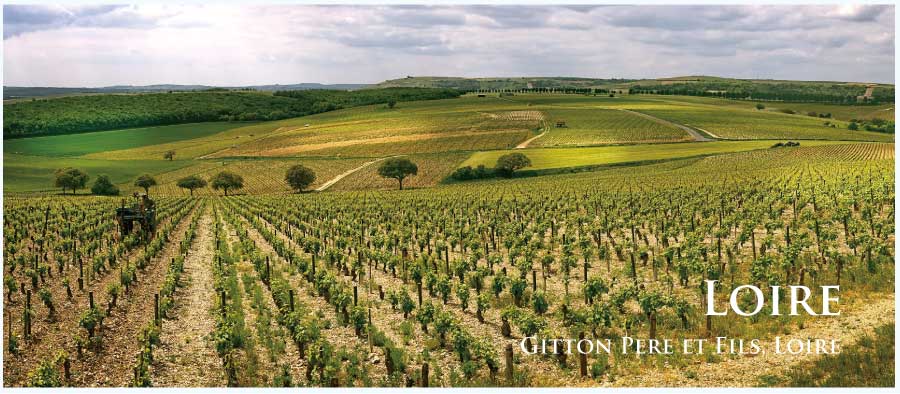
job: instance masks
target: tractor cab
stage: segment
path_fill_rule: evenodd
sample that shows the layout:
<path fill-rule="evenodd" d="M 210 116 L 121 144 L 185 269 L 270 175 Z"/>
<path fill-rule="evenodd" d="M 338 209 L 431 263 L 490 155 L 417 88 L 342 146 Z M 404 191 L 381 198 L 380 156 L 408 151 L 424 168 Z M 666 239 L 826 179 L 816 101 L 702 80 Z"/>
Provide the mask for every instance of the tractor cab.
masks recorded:
<path fill-rule="evenodd" d="M 151 237 L 156 229 L 156 215 L 155 202 L 146 195 L 139 195 L 135 192 L 134 197 L 136 201 L 132 206 L 126 207 L 124 198 L 122 201 L 122 206 L 116 209 L 116 215 L 121 235 L 124 237 L 133 232 L 135 223 L 139 224 L 142 231 L 148 232 Z"/>

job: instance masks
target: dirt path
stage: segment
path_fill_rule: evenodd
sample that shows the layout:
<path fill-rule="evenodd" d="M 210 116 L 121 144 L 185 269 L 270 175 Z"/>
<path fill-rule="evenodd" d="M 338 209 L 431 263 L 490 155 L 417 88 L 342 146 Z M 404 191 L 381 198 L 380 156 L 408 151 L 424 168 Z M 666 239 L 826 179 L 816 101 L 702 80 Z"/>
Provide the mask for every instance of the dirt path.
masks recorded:
<path fill-rule="evenodd" d="M 326 190 L 344 178 L 377 162 L 390 158 L 390 157 L 385 157 L 370 161 L 365 163 L 360 166 L 347 171 L 335 177 L 319 186 L 315 191 L 320 192 Z M 398 156 L 391 156 L 396 157 Z"/>
<path fill-rule="evenodd" d="M 212 240 L 212 219 L 208 211 L 201 217 L 197 230 L 197 236 L 184 262 L 185 287 L 177 291 L 179 297 L 173 319 L 164 321 L 161 336 L 161 344 L 157 351 L 152 380 L 155 386 L 174 387 L 221 387 L 226 385 L 224 374 L 213 344 L 206 336 L 214 330 L 215 322 L 209 311 L 215 307 L 213 299 L 214 293 L 211 263 L 214 255 Z"/>
<path fill-rule="evenodd" d="M 710 136 L 716 139 L 725 139 L 709 131 L 698 127 L 695 127 L 691 126 L 694 128 L 705 133 Z"/>
<path fill-rule="evenodd" d="M 643 113 L 625 109 L 618 109 L 621 111 L 636 115 L 655 122 L 667 125 L 676 127 L 683 130 L 693 137 L 696 142 L 703 142 L 712 141 L 715 139 L 708 138 L 693 128 L 687 126 L 662 119 Z"/>
<path fill-rule="evenodd" d="M 521 143 L 514 148 L 517 149 L 523 149 L 528 147 L 530 143 L 542 137 L 547 134 L 547 130 L 545 128 L 544 131 L 536 136 L 533 137 Z"/>
<path fill-rule="evenodd" d="M 765 375 L 783 376 L 791 367 L 799 366 L 802 362 L 810 362 L 820 357 L 814 354 L 807 355 L 773 354 L 774 338 L 769 338 L 762 341 L 762 346 L 769 352 L 753 357 L 740 357 L 716 363 L 707 363 L 699 365 L 695 370 L 695 378 L 686 377 L 684 370 L 671 369 L 665 370 L 657 370 L 653 373 L 618 378 L 612 385 L 623 387 L 752 387 L 760 385 L 760 378 Z M 894 294 L 876 295 L 869 299 L 859 299 L 853 306 L 838 317 L 819 317 L 811 319 L 812 323 L 806 327 L 781 336 L 783 343 L 791 339 L 840 339 L 840 348 L 845 348 L 857 342 L 863 333 L 870 332 L 876 327 L 893 321 L 895 309 Z"/>
<path fill-rule="evenodd" d="M 201 160 L 213 158 L 217 155 L 221 153 L 229 150 L 233 148 L 228 147 L 230 148 L 225 148 L 203 155 L 196 158 L 199 160 Z"/>

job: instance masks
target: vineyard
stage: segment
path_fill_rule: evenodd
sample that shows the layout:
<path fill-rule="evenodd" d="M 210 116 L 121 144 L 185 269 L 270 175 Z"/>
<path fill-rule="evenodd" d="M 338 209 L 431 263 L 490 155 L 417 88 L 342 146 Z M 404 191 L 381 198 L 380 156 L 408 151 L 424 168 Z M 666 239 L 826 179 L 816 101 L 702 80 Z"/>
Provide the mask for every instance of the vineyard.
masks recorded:
<path fill-rule="evenodd" d="M 697 143 L 607 146 L 576 148 L 554 148 L 528 149 L 521 151 L 528 156 L 532 163 L 528 170 L 538 172 L 547 170 L 578 169 L 635 163 L 642 163 L 697 156 L 702 156 L 745 151 L 768 149 L 778 141 L 772 140 L 756 140 L 754 141 L 720 141 Z M 470 166 L 475 167 L 479 165 L 492 166 L 505 151 L 486 151 L 473 154 L 460 166 Z M 805 141 L 802 146 L 846 145 L 848 142 L 834 141 Z"/>
<path fill-rule="evenodd" d="M 704 97 L 646 95 L 526 94 L 502 95 L 469 94 L 455 98 L 355 106 L 287 119 L 258 122 L 208 122 L 14 139 L 4 146 L 4 192 L 56 192 L 53 174 L 57 169 L 71 167 L 84 170 L 94 180 L 104 174 L 124 192 L 135 190 L 133 180 L 144 173 L 157 177 L 159 196 L 182 196 L 189 193 L 175 186 L 179 177 L 196 176 L 206 179 L 220 171 L 234 172 L 246 179 L 242 194 L 284 194 L 291 191 L 283 181 L 284 171 L 293 164 L 304 164 L 318 173 L 314 187 L 336 180 L 331 190 L 390 189 L 392 181 L 377 176 L 374 165 L 339 179 L 335 177 L 369 162 L 399 156 L 415 160 L 423 172 L 409 180 L 412 187 L 429 187 L 448 182 L 459 165 L 494 167 L 496 159 L 514 149 L 523 148 L 533 163 L 522 175 L 576 171 L 765 148 L 790 140 L 803 142 L 803 146 L 852 142 L 893 142 L 892 133 L 865 131 L 869 124 L 857 124 L 853 131 L 850 120 L 892 115 L 892 108 L 881 105 L 841 106 L 811 103 L 785 103 L 805 111 L 823 114 L 835 112 L 832 118 L 778 112 L 775 102 L 761 111 L 746 101 Z M 328 92 L 316 94 L 339 101 L 351 98 L 330 97 Z M 200 189 L 199 195 L 216 194 L 212 189 Z M 189 96 L 173 93 L 172 100 Z"/>
<path fill-rule="evenodd" d="M 535 146 L 547 147 L 589 145 L 597 145 L 617 143 L 643 143 L 691 141 L 690 135 L 675 127 L 651 121 L 626 112 L 607 109 L 553 109 L 548 111 L 548 115 L 553 119 L 565 120 L 566 128 L 555 129 L 546 136 L 536 141 Z"/>
<path fill-rule="evenodd" d="M 839 332 L 849 347 L 863 335 L 894 322 L 895 184 L 893 144 L 805 144 L 797 148 L 756 150 L 571 174 L 450 185 L 400 192 L 343 190 L 380 188 L 370 167 L 335 184 L 335 192 L 295 195 L 250 195 L 226 197 L 159 197 L 157 233 L 119 236 L 114 214 L 121 198 L 6 195 L 4 213 L 4 384 L 8 386 L 270 386 L 744 386 L 771 385 L 770 373 L 798 376 L 795 370 L 822 360 L 800 355 L 765 361 L 760 357 L 716 355 L 634 355 L 627 346 L 609 354 L 524 354 L 518 347 L 523 337 L 609 339 L 618 347 L 623 336 L 686 338 L 807 337 Z M 717 280 L 717 303 L 724 304 L 731 289 L 743 285 L 841 285 L 840 318 L 834 320 L 762 313 L 751 318 L 706 315 L 704 280 Z M 454 169 L 467 154 L 417 155 L 423 180 Z M 260 159 L 247 173 L 260 173 L 272 162 Z"/>
<path fill-rule="evenodd" d="M 729 139 L 771 139 L 784 138 L 807 139 L 830 139 L 884 141 L 891 141 L 893 136 L 869 132 L 847 133 L 847 122 L 815 118 L 804 115 L 795 115 L 779 113 L 703 107 L 688 107 L 677 105 L 652 106 L 640 112 L 700 129 L 720 138 Z"/>

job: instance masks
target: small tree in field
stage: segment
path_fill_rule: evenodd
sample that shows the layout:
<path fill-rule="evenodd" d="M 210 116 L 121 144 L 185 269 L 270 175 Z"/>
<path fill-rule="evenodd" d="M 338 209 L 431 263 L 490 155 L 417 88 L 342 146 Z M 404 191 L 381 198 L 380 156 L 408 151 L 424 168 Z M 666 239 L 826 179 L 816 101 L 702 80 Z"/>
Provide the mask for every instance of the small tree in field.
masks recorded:
<path fill-rule="evenodd" d="M 310 186 L 314 182 L 316 178 L 315 172 L 311 169 L 302 165 L 298 164 L 288 168 L 285 176 L 285 180 L 291 188 L 298 192 L 302 192 L 306 188 Z"/>
<path fill-rule="evenodd" d="M 228 196 L 228 191 L 231 190 L 241 189 L 244 185 L 244 179 L 239 175 L 228 171 L 224 171 L 217 174 L 211 178 L 210 183 L 214 190 L 223 190 L 225 195 Z"/>
<path fill-rule="evenodd" d="M 418 168 L 416 164 L 405 158 L 389 158 L 382 163 L 378 169 L 378 174 L 383 177 L 397 179 L 399 184 L 399 190 L 403 190 L 403 180 L 410 175 L 417 175 Z"/>
<path fill-rule="evenodd" d="M 194 189 L 199 189 L 207 186 L 207 181 L 195 175 L 191 175 L 180 179 L 176 182 L 178 187 L 190 190 L 190 194 L 192 197 Z"/>
<path fill-rule="evenodd" d="M 761 104 L 762 103 L 758 103 L 756 104 L 756 108 L 757 110 L 761 110 L 765 109 L 765 105 Z"/>
<path fill-rule="evenodd" d="M 169 150 L 164 153 L 164 158 L 170 161 L 172 161 L 173 160 L 175 155 L 175 151 L 173 150 Z"/>
<path fill-rule="evenodd" d="M 512 153 L 501 156 L 496 163 L 495 169 L 499 174 L 505 177 L 511 177 L 516 170 L 531 166 L 531 162 L 528 157 L 521 153 Z"/>
<path fill-rule="evenodd" d="M 149 188 L 157 185 L 157 181 L 153 177 L 148 174 L 143 174 L 136 179 L 133 185 L 144 189 L 145 194 L 149 195 Z"/>
<path fill-rule="evenodd" d="M 68 167 L 59 169 L 55 172 L 55 186 L 62 188 L 64 194 L 66 189 L 72 189 L 74 195 L 78 188 L 84 188 L 89 180 L 89 176 L 84 172 L 75 168 Z"/>
<path fill-rule="evenodd" d="M 100 175 L 97 179 L 94 184 L 91 188 L 92 193 L 96 195 L 103 195 L 108 196 L 119 195 L 120 191 L 119 188 L 110 181 L 108 176 L 104 175 Z"/>

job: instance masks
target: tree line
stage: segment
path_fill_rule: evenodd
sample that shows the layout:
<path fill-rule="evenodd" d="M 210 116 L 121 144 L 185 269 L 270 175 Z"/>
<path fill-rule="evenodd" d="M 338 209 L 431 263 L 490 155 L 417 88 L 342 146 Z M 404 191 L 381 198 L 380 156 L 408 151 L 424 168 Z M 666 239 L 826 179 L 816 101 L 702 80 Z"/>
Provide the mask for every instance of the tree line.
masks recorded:
<path fill-rule="evenodd" d="M 293 91 L 282 91 L 272 94 L 253 92 L 216 91 L 171 93 L 90 95 L 43 99 L 4 104 L 3 135 L 5 139 L 12 138 L 77 133 L 128 128 L 215 121 L 269 121 L 296 117 L 356 106 L 407 101 L 440 99 L 457 97 L 463 93 L 450 89 L 410 88 L 390 88 L 353 91 L 323 90 Z"/>
<path fill-rule="evenodd" d="M 867 88 L 863 85 L 785 82 L 771 83 L 756 83 L 745 81 L 697 81 L 686 83 L 679 83 L 667 85 L 655 83 L 633 85 L 629 90 L 629 94 L 685 95 L 690 96 L 713 97 L 732 99 L 791 102 L 810 102 L 834 104 L 874 104 L 894 101 L 894 87 L 879 86 L 875 88 L 870 99 L 858 102 L 857 97 L 863 95 Z"/>
<path fill-rule="evenodd" d="M 623 92 L 624 90 L 620 89 L 592 88 L 553 87 L 537 87 L 533 88 L 509 88 L 491 89 L 481 88 L 469 90 L 466 90 L 467 93 L 502 93 L 541 93 L 564 94 L 572 94 L 595 95 L 600 94 L 604 95 L 609 94 L 614 94 L 617 92 Z"/>
<path fill-rule="evenodd" d="M 366 89 L 354 91 L 332 90 L 303 90 L 275 91 L 274 96 L 293 98 L 307 107 L 314 108 L 316 112 L 324 112 L 344 108 L 376 104 L 387 104 L 399 102 L 456 98 L 464 93 L 455 89 L 433 88 L 385 88 L 383 89 Z"/>
<path fill-rule="evenodd" d="M 194 191 L 209 186 L 214 190 L 221 190 L 227 197 L 229 192 L 242 189 L 245 183 L 244 178 L 239 174 L 229 171 L 221 171 L 207 180 L 196 175 L 190 175 L 179 179 L 175 182 L 178 187 L 189 191 L 192 197 Z M 394 157 L 384 160 L 377 170 L 380 177 L 394 179 L 398 181 L 399 190 L 403 190 L 403 181 L 411 176 L 415 176 L 418 172 L 418 166 L 409 159 L 400 157 Z M 85 171 L 71 167 L 57 169 L 54 174 L 54 186 L 61 189 L 63 195 L 70 190 L 73 195 L 79 190 L 87 188 L 90 177 Z M 317 179 L 315 171 L 301 164 L 296 164 L 287 169 L 284 179 L 288 186 L 296 192 L 301 193 L 311 186 Z M 105 196 L 115 196 L 121 193 L 120 188 L 112 182 L 107 175 L 99 175 L 90 189 L 91 194 Z M 158 185 L 157 180 L 149 174 L 144 174 L 139 176 L 134 180 L 133 185 L 144 190 L 148 196 L 151 188 Z"/>
<path fill-rule="evenodd" d="M 209 186 L 216 190 L 222 190 L 227 197 L 229 191 L 241 189 L 245 186 L 243 176 L 229 171 L 221 171 L 210 178 L 208 181 L 196 175 L 192 175 L 178 179 L 175 184 L 181 188 L 188 190 L 192 196 L 195 190 Z M 87 173 L 77 168 L 68 167 L 55 170 L 54 186 L 62 189 L 63 195 L 70 189 L 73 195 L 79 190 L 87 187 L 90 177 Z M 119 195 L 121 191 L 117 185 L 113 184 L 107 175 L 99 175 L 90 189 L 92 194 L 104 196 L 114 196 Z M 144 174 L 139 176 L 134 180 L 133 185 L 144 190 L 145 194 L 149 195 L 150 188 L 158 185 L 157 180 L 149 174 Z M 308 168 L 298 165 L 289 170 L 288 175 L 298 167 L 310 172 Z M 300 186 L 301 190 L 316 178 L 311 174 L 312 178 L 304 186 Z"/>

